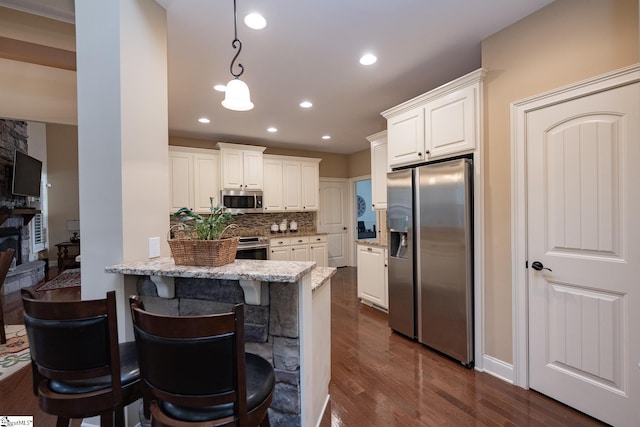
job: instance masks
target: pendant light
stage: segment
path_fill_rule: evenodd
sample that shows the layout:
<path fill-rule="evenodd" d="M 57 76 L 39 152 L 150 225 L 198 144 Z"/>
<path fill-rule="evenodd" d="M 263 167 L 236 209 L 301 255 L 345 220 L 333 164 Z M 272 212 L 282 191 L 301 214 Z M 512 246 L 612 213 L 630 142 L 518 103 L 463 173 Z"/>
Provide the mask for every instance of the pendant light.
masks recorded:
<path fill-rule="evenodd" d="M 242 64 L 238 63 L 237 65 L 240 70 L 238 73 L 234 73 L 234 64 L 240 53 L 242 48 L 242 43 L 237 36 L 237 21 L 236 0 L 234 0 L 234 39 L 232 42 L 232 47 L 238 50 L 231 62 L 230 67 L 230 73 L 234 78 L 226 85 L 225 98 L 222 102 L 223 106 L 228 109 L 238 111 L 247 111 L 253 109 L 254 105 L 250 99 L 250 93 L 247 84 L 240 80 L 239 77 L 244 73 L 244 68 Z"/>

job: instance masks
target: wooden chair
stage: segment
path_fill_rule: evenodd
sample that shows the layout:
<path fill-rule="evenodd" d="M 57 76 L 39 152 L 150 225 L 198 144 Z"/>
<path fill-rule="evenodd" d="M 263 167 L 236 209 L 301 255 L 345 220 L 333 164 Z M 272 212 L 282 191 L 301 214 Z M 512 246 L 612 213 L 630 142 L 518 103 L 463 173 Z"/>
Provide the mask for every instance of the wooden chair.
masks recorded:
<path fill-rule="evenodd" d="M 119 426 L 124 426 L 124 406 L 141 398 L 140 378 L 134 342 L 118 344 L 115 291 L 108 292 L 105 299 L 85 301 L 37 301 L 29 290 L 23 289 L 24 320 L 30 345 L 34 383 L 34 394 L 39 397 L 41 411 L 58 417 L 57 427 L 68 426 L 70 419 L 100 416 L 101 426 Z"/>
<path fill-rule="evenodd" d="M 145 311 L 142 302 L 135 296 L 130 298 L 131 308 L 141 373 L 146 417 L 151 416 L 152 426 L 198 427 L 203 426 L 269 426 L 268 408 L 271 403 L 275 380 L 274 371 L 269 362 L 259 356 L 244 352 L 244 325 L 243 304 L 237 304 L 231 313 L 199 316 L 165 316 Z"/>
<path fill-rule="evenodd" d="M 7 340 L 6 337 L 3 308 L 4 304 L 4 282 L 12 262 L 15 253 L 15 249 L 8 249 L 8 250 L 0 252 L 0 344 L 5 344 Z"/>

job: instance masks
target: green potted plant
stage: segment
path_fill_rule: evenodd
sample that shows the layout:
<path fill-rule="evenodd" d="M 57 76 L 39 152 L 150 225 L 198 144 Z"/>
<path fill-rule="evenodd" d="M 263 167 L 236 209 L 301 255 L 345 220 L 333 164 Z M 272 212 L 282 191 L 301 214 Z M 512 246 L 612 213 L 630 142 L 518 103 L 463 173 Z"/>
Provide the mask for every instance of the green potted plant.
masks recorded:
<path fill-rule="evenodd" d="M 210 197 L 210 215 L 201 215 L 184 206 L 174 213 L 174 217 L 180 219 L 181 223 L 171 228 L 169 243 L 176 265 L 219 266 L 233 262 L 236 254 L 239 237 L 223 238 L 224 233 L 236 225 L 228 223 L 232 218 L 232 214 L 222 205 L 214 206 L 214 197 Z M 172 231 L 175 236 L 170 236 Z"/>
<path fill-rule="evenodd" d="M 188 228 L 197 235 L 199 240 L 219 240 L 221 235 L 229 228 L 234 226 L 228 222 L 232 219 L 232 214 L 228 212 L 227 208 L 221 205 L 215 206 L 213 202 L 214 198 L 210 196 L 210 214 L 204 217 L 188 208 L 184 207 L 175 212 L 173 216 L 180 219 L 186 223 Z"/>

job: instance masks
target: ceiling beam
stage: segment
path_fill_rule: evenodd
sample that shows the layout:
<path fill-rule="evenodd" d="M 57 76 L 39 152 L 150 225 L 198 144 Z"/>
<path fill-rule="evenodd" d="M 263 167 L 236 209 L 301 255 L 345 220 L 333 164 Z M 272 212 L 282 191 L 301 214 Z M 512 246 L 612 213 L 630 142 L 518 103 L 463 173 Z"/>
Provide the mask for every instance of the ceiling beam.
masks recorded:
<path fill-rule="evenodd" d="M 72 51 L 56 48 L 4 37 L 0 37 L 0 58 L 13 60 L 68 70 L 76 71 L 76 53 Z"/>

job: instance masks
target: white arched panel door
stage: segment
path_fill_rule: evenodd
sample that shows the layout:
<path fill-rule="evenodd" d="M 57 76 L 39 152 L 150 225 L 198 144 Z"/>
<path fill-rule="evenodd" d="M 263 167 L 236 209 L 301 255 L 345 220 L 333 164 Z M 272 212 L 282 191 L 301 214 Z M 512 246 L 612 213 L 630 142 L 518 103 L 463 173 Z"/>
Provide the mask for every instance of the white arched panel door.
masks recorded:
<path fill-rule="evenodd" d="M 610 424 L 618 426 L 639 426 L 640 419 L 640 256 L 640 83 L 634 83 L 544 107 L 526 114 L 528 295 L 529 301 L 529 387 Z"/>
<path fill-rule="evenodd" d="M 346 179 L 326 179 L 320 178 L 320 209 L 318 213 L 318 231 L 327 234 L 328 263 L 330 267 L 340 267 L 348 265 L 349 261 L 348 252 L 349 248 L 348 235 L 348 226 L 349 222 L 347 205 L 348 203 L 348 184 Z"/>

